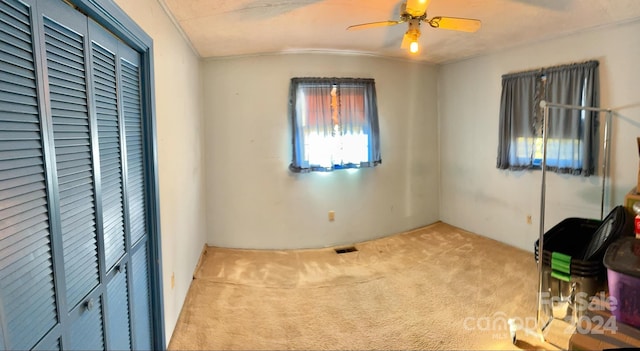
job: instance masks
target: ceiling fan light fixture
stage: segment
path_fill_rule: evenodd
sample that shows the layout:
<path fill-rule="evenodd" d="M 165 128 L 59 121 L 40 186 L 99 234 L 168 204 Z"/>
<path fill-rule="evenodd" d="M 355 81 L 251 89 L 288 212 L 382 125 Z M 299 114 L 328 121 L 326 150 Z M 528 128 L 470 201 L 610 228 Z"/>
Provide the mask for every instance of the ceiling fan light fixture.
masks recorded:
<path fill-rule="evenodd" d="M 409 51 L 413 54 L 414 54 L 418 53 L 419 49 L 419 45 L 418 41 L 412 41 L 410 44 Z"/>
<path fill-rule="evenodd" d="M 480 29 L 481 21 L 476 19 L 436 16 L 428 20 L 426 10 L 432 0 L 404 0 L 400 7 L 400 18 L 397 20 L 393 20 L 365 23 L 349 26 L 346 30 L 350 30 L 391 26 L 403 23 L 408 23 L 408 29 L 403 37 L 400 45 L 401 49 L 408 49 L 410 53 L 417 54 L 420 49 L 418 39 L 420 36 L 420 26 L 421 22 L 425 22 L 431 27 L 438 29 L 443 29 L 467 32 L 475 32 Z"/>
<path fill-rule="evenodd" d="M 420 19 L 411 19 L 408 24 L 409 24 L 409 28 L 405 34 L 404 43 L 403 48 L 408 48 L 410 53 L 417 54 L 419 50 L 419 45 L 418 40 L 421 34 L 420 29 Z"/>

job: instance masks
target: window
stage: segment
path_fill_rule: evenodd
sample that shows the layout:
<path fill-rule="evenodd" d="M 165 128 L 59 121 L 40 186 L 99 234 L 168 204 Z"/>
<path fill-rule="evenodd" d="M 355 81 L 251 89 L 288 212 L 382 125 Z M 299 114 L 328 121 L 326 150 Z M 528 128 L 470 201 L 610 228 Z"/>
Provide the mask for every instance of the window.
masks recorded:
<path fill-rule="evenodd" d="M 590 107 L 599 107 L 599 81 L 597 60 L 588 62 L 559 66 L 532 71 L 503 75 L 502 80 L 502 91 L 500 111 L 500 123 L 497 168 L 514 170 L 529 169 L 539 169 L 542 164 L 542 148 L 543 110 L 539 105 L 541 100 L 559 104 Z M 547 142 L 547 166 L 550 171 L 588 176 L 594 174 L 599 146 L 598 125 L 598 113 L 589 111 L 574 109 L 550 109 Z"/>
<path fill-rule="evenodd" d="M 290 88 L 290 116 L 293 128 L 293 159 L 289 169 L 294 172 L 327 171 L 349 168 L 372 167 L 381 163 L 375 84 L 373 79 L 334 78 L 292 78 Z"/>

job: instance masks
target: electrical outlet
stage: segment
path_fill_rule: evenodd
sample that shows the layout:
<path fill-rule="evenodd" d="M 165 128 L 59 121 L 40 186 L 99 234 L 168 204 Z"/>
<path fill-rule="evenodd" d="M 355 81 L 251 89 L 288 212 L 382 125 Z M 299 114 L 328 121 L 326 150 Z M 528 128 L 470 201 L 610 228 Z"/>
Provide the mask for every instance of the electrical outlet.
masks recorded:
<path fill-rule="evenodd" d="M 527 215 L 526 218 L 527 225 L 528 224 L 532 224 L 532 217 L 531 215 Z"/>
<path fill-rule="evenodd" d="M 332 222 L 335 221 L 335 211 L 331 210 L 328 213 L 328 220 Z"/>
<path fill-rule="evenodd" d="M 171 275 L 170 286 L 172 290 L 175 286 L 175 274 L 173 271 Z"/>

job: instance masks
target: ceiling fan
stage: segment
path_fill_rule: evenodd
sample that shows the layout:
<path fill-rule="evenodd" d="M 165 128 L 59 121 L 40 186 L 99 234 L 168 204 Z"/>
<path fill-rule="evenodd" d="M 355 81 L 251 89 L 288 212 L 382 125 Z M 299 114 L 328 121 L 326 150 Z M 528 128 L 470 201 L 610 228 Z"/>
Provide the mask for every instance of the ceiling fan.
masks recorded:
<path fill-rule="evenodd" d="M 420 37 L 420 24 L 423 22 L 428 23 L 431 27 L 445 29 L 467 32 L 475 32 L 481 27 L 481 20 L 473 19 L 437 16 L 430 19 L 427 17 L 426 10 L 431 0 L 408 0 L 401 5 L 401 14 L 399 20 L 391 20 L 376 22 L 366 23 L 349 26 L 346 30 L 355 30 L 395 25 L 407 22 L 409 27 L 403 38 L 401 46 L 404 49 L 409 48 L 411 53 L 417 53 L 419 50 L 418 38 Z"/>

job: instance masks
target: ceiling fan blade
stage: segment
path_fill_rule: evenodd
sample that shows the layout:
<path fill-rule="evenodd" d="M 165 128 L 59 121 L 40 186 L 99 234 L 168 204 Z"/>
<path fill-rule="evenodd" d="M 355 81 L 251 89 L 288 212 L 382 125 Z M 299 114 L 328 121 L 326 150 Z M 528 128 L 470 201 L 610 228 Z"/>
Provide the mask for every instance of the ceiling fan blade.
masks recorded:
<path fill-rule="evenodd" d="M 347 30 L 356 30 L 372 28 L 387 26 L 397 25 L 398 24 L 403 23 L 403 21 L 394 21 L 388 20 L 390 21 L 384 21 L 367 23 L 354 25 L 347 27 Z"/>
<path fill-rule="evenodd" d="M 425 14 L 427 8 L 431 0 L 407 0 L 406 5 L 406 12 L 410 14 L 411 16 L 415 17 L 419 17 Z"/>
<path fill-rule="evenodd" d="M 431 27 L 444 29 L 461 31 L 468 32 L 475 32 L 480 29 L 481 25 L 481 20 L 463 18 L 445 17 L 435 17 L 428 21 L 428 22 Z"/>

